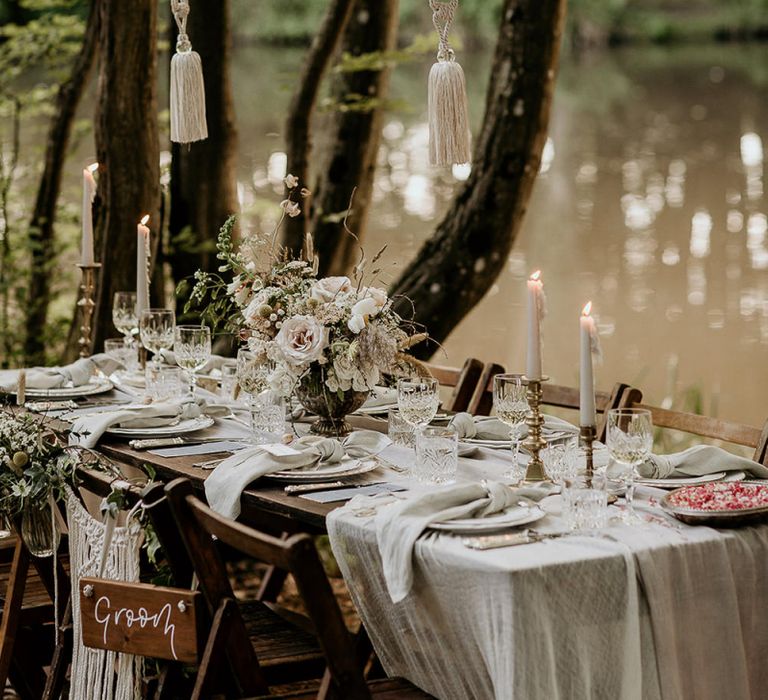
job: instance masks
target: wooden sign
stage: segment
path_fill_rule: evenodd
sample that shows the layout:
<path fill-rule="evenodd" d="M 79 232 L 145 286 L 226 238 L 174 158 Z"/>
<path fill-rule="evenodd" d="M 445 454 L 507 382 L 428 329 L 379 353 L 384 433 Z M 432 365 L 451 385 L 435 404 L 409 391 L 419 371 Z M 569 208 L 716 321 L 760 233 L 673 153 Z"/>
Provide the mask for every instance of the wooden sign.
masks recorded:
<path fill-rule="evenodd" d="M 184 589 L 155 586 L 150 584 L 121 582 L 95 578 L 82 578 L 79 585 L 82 637 L 85 646 L 143 656 L 177 661 L 194 664 L 198 662 L 200 649 L 198 629 L 199 612 L 202 602 L 201 593 Z"/>

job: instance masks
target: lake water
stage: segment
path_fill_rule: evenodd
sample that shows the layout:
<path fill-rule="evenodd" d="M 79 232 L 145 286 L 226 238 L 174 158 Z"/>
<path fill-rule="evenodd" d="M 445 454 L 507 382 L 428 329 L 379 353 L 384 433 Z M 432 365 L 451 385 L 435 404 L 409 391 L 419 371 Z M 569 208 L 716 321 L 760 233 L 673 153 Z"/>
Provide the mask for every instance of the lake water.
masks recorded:
<path fill-rule="evenodd" d="M 535 268 L 543 271 L 550 310 L 544 324 L 546 372 L 559 383 L 578 382 L 578 315 L 586 300 L 592 300 L 599 320 L 604 358 L 595 380 L 603 388 L 620 379 L 641 387 L 650 401 L 674 400 L 675 405 L 760 425 L 768 415 L 764 392 L 768 384 L 768 263 L 766 201 L 763 191 L 763 145 L 768 139 L 768 45 L 709 45 L 666 48 L 638 47 L 563 57 L 544 162 L 522 230 L 505 271 L 488 294 L 447 340 L 442 362 L 458 364 L 470 354 L 520 372 L 525 363 L 525 279 Z M 371 251 L 386 243 L 391 279 L 433 231 L 466 173 L 436 174 L 426 165 L 425 82 L 430 60 L 421 63 L 399 66 L 394 73 L 391 98 L 408 102 L 411 110 L 392 110 L 387 117 L 366 244 Z M 241 143 L 239 169 L 241 201 L 246 209 L 263 214 L 266 201 L 276 200 L 284 167 L 281 132 L 295 69 L 302 54 L 292 50 L 238 48 L 234 76 Z M 464 61 L 475 131 L 481 123 L 490 53 Z"/>

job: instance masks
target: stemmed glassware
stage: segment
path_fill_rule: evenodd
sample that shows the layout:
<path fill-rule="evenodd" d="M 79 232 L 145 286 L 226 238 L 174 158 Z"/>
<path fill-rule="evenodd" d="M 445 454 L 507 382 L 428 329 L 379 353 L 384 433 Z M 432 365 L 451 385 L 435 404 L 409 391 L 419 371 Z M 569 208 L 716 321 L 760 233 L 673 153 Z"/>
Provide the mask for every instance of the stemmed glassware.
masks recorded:
<path fill-rule="evenodd" d="M 191 396 L 195 397 L 196 379 L 195 373 L 204 367 L 211 355 L 211 335 L 209 327 L 201 326 L 182 325 L 176 327 L 174 349 L 177 364 L 187 371 Z"/>
<path fill-rule="evenodd" d="M 169 350 L 173 347 L 175 339 L 175 316 L 173 311 L 169 309 L 148 309 L 142 312 L 139 325 L 140 338 L 144 347 L 153 353 L 153 363 L 157 369 L 161 363 L 161 358 L 160 354 L 162 350 Z"/>
<path fill-rule="evenodd" d="M 632 409 L 612 409 L 608 411 L 607 436 L 607 445 L 611 456 L 618 466 L 615 474 L 625 484 L 627 509 L 623 520 L 629 523 L 636 522 L 637 518 L 633 506 L 635 468 L 647 459 L 651 453 L 653 441 L 653 427 L 651 414 L 648 409 Z"/>
<path fill-rule="evenodd" d="M 265 357 L 242 347 L 238 352 L 236 376 L 241 389 L 248 395 L 247 401 L 251 418 L 251 425 L 254 442 L 258 444 L 272 441 L 283 432 L 285 423 L 285 402 L 283 397 L 275 391 L 270 390 L 268 378 L 275 365 Z"/>
<path fill-rule="evenodd" d="M 439 384 L 436 379 L 429 377 L 425 378 L 417 377 L 416 378 L 400 379 L 397 384 L 399 413 L 403 420 L 417 428 L 417 434 L 434 419 L 439 407 Z"/>
<path fill-rule="evenodd" d="M 112 315 L 113 323 L 118 331 L 124 336 L 124 342 L 127 347 L 132 347 L 134 344 L 134 337 L 139 333 L 139 322 L 136 311 L 136 305 L 137 301 L 135 292 L 119 291 L 114 293 L 113 302 Z"/>
<path fill-rule="evenodd" d="M 523 479 L 526 471 L 519 466 L 519 450 L 520 440 L 518 429 L 525 421 L 530 409 L 527 399 L 527 387 L 521 374 L 499 374 L 494 376 L 493 393 L 493 404 L 497 417 L 510 428 L 510 435 L 513 458 L 511 467 L 503 476 L 518 482 Z"/>

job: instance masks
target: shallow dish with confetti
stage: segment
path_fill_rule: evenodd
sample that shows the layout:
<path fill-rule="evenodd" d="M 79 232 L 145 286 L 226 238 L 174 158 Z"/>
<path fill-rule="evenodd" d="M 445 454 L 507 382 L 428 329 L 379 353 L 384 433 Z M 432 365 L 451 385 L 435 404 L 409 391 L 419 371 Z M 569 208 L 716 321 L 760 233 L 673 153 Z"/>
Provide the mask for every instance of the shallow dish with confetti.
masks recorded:
<path fill-rule="evenodd" d="M 700 524 L 721 527 L 732 527 L 754 523 L 768 518 L 768 483 L 752 481 L 740 482 L 717 482 L 679 488 L 666 495 L 662 500 L 662 506 L 680 520 L 689 524 Z"/>

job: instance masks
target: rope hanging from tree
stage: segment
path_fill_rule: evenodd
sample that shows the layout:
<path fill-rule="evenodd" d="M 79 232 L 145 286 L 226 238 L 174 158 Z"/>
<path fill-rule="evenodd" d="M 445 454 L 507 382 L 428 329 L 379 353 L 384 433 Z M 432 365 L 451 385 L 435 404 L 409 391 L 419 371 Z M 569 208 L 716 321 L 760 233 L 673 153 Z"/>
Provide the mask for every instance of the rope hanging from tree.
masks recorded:
<path fill-rule="evenodd" d="M 468 105 L 464 73 L 448 41 L 448 35 L 457 10 L 459 0 L 450 0 L 444 3 L 437 0 L 428 0 L 433 13 L 432 20 L 439 37 L 437 60 L 430 70 L 428 88 L 428 111 L 430 164 L 434 166 L 443 166 L 468 163 L 471 159 L 471 137 L 468 114 Z"/>
<path fill-rule="evenodd" d="M 193 50 L 186 28 L 190 7 L 188 0 L 170 0 L 171 10 L 178 28 L 176 51 L 171 61 L 170 96 L 170 119 L 171 141 L 179 143 L 189 143 L 205 139 L 208 135 L 205 104 L 205 92 L 201 60 L 199 54 Z"/>

